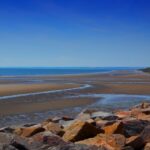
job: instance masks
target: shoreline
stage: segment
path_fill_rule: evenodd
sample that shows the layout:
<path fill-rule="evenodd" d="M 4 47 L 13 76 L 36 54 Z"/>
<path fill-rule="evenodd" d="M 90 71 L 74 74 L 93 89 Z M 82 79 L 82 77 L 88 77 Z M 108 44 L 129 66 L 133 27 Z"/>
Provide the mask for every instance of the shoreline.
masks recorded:
<path fill-rule="evenodd" d="M 29 114 L 32 116 L 33 113 L 39 112 L 43 113 L 44 118 L 44 113 L 42 112 L 55 110 L 59 113 L 57 110 L 61 109 L 62 116 L 63 114 L 63 109 L 68 108 L 68 114 L 71 107 L 73 111 L 73 108 L 78 107 L 83 108 L 89 105 L 93 106 L 95 109 L 94 103 L 102 100 L 100 96 L 98 97 L 81 97 L 71 98 L 75 96 L 99 94 L 114 94 L 145 95 L 150 95 L 150 77 L 146 74 L 139 72 L 132 72 L 126 70 L 122 71 L 117 71 L 112 73 L 98 74 L 94 74 L 80 75 L 52 77 L 53 76 L 42 77 L 44 76 L 36 77 L 24 77 L 17 79 L 17 77 L 3 80 L 1 77 L 0 82 L 0 91 L 1 93 L 6 90 L 9 96 L 4 97 L 0 97 L 0 115 L 1 115 L 0 119 L 8 116 L 14 113 L 14 119 L 16 114 Z M 121 97 L 119 101 L 125 99 Z M 134 101 L 134 99 L 130 98 L 130 101 Z M 11 90 L 16 93 L 10 93 Z M 24 92 L 22 96 L 19 94 L 22 94 L 22 90 Z M 87 87 L 84 85 L 90 85 Z M 111 103 L 110 107 L 111 109 L 112 105 Z M 4 84 L 6 88 L 4 88 Z M 3 96 L 7 94 L 3 94 Z M 12 97 L 11 95 L 15 95 Z M 9 122 L 9 116 L 8 119 Z"/>

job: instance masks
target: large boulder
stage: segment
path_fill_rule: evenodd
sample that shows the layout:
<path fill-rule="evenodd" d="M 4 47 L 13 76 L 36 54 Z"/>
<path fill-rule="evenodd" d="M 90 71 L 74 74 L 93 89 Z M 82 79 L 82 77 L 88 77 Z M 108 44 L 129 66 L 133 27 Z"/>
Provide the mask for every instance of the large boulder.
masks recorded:
<path fill-rule="evenodd" d="M 80 121 L 81 120 L 76 120 L 76 121 L 69 126 L 70 127 L 65 128 L 65 134 L 63 135 L 63 139 L 66 141 L 71 141 L 73 142 L 86 139 L 87 138 L 93 137 L 97 135 L 100 131 L 95 127 L 89 123 Z"/>
<path fill-rule="evenodd" d="M 145 127 L 145 128 L 139 136 L 135 137 L 131 138 L 133 139 L 128 140 L 127 145 L 131 146 L 135 149 L 139 149 L 144 148 L 145 145 L 150 142 L 150 126 L 149 126 Z"/>
<path fill-rule="evenodd" d="M 126 141 L 124 136 L 119 134 L 110 135 L 100 134 L 95 137 L 91 138 L 81 141 L 75 142 L 78 144 L 92 145 L 103 148 L 107 150 L 119 150 L 124 147 L 125 143 L 125 141 Z"/>
<path fill-rule="evenodd" d="M 126 119 L 128 120 L 125 120 L 121 123 L 123 123 L 123 135 L 124 133 L 125 137 L 129 137 L 139 135 L 143 130 L 146 126 L 150 124 L 150 122 L 145 120 L 130 119 Z"/>

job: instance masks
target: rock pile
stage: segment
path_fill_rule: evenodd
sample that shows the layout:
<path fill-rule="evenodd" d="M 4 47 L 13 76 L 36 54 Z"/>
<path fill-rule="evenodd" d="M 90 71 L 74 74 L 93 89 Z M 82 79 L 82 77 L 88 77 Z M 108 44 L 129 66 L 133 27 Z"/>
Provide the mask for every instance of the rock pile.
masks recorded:
<path fill-rule="evenodd" d="M 48 119 L 41 123 L 37 124 L 28 124 L 21 126 L 9 127 L 5 127 L 0 129 L 0 150 L 150 150 L 150 103 L 142 103 L 132 108 L 127 111 L 117 111 L 113 113 L 104 112 L 96 110 L 85 110 L 79 114 L 76 118 L 62 117 L 63 118 L 57 117 Z"/>

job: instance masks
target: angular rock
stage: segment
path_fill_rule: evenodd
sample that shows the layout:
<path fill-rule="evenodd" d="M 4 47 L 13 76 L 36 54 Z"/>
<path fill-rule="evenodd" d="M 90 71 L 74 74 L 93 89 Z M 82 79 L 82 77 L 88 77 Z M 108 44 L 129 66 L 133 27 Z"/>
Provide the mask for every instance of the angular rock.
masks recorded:
<path fill-rule="evenodd" d="M 123 123 L 121 122 L 117 122 L 111 125 L 105 126 L 103 129 L 105 134 L 123 134 Z"/>
<path fill-rule="evenodd" d="M 59 124 L 51 122 L 48 123 L 42 127 L 47 131 L 49 131 L 55 134 L 60 135 L 62 136 L 64 133 L 64 132 L 60 126 Z"/>
<path fill-rule="evenodd" d="M 126 145 L 127 145 L 134 148 L 135 149 L 136 149 L 140 146 L 142 141 L 141 140 L 139 137 L 140 136 L 132 136 L 126 139 Z"/>
<path fill-rule="evenodd" d="M 97 128 L 90 124 L 86 122 L 83 122 L 79 120 L 76 121 L 69 126 L 70 127 L 65 128 L 65 134 L 63 135 L 63 139 L 66 141 L 71 141 L 73 142 L 86 139 L 87 138 L 93 137 L 97 135 L 97 134 L 101 132 L 97 129 Z"/>
<path fill-rule="evenodd" d="M 95 137 L 91 138 L 81 141 L 75 142 L 78 144 L 92 145 L 103 148 L 107 150 L 119 150 L 124 147 L 125 143 L 125 137 L 122 135 L 118 134 L 110 135 L 100 134 Z"/>
<path fill-rule="evenodd" d="M 40 132 L 42 132 L 46 130 L 40 125 L 35 125 L 33 126 L 28 127 L 24 128 L 26 127 L 22 128 L 16 128 L 14 132 L 18 135 L 22 136 L 23 137 L 29 137 L 34 135 Z"/>
<path fill-rule="evenodd" d="M 139 135 L 148 124 L 149 126 L 150 122 L 149 121 L 141 120 L 133 119 L 135 120 L 126 120 L 122 122 L 123 124 L 123 134 L 126 136 L 124 137 L 129 137 Z"/>
<path fill-rule="evenodd" d="M 63 139 L 58 136 L 48 131 L 44 131 L 46 132 L 42 132 L 37 134 L 33 136 L 30 142 L 32 143 L 37 142 L 42 145 L 43 144 L 48 144 L 46 145 L 50 146 L 65 145 L 66 143 L 66 142 L 62 140 Z"/>

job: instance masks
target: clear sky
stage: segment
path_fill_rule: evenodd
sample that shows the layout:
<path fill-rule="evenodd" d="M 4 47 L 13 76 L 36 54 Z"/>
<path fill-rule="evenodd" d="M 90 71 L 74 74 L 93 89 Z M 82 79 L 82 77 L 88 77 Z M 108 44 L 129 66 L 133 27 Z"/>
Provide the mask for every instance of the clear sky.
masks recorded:
<path fill-rule="evenodd" d="M 150 66 L 150 0 L 0 0 L 0 67 L 11 66 L 77 66 L 144 66 Z"/>

